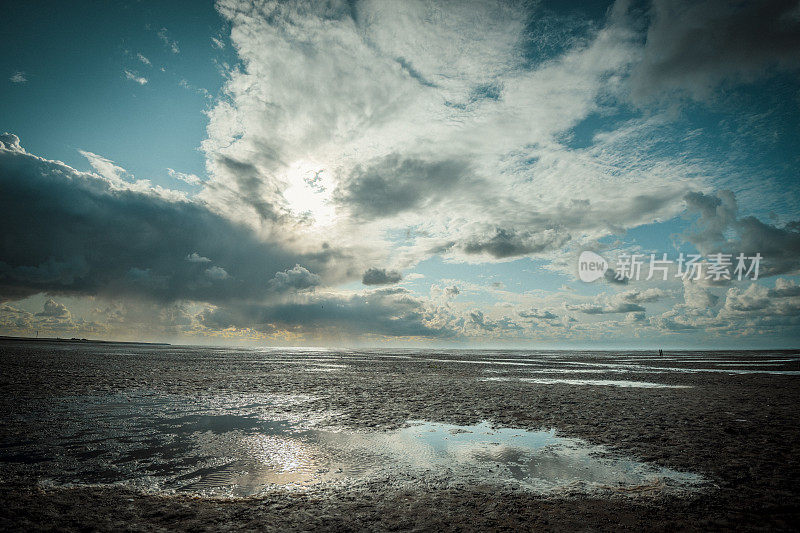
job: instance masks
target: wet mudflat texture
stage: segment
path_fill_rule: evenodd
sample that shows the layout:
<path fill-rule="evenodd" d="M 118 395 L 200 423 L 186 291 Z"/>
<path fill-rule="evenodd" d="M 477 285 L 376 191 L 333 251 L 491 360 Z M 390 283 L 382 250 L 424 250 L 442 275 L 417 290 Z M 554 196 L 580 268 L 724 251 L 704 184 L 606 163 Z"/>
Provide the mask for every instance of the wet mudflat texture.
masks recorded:
<path fill-rule="evenodd" d="M 480 529 L 533 528 L 560 530 L 792 529 L 800 518 L 800 386 L 800 355 L 796 352 L 685 352 L 656 355 L 640 352 L 333 351 L 237 350 L 2 341 L 0 345 L 0 406 L 4 414 L 0 428 L 0 528 L 8 531 L 59 527 L 70 530 L 237 529 Z M 454 441 L 470 437 L 453 426 L 487 429 L 548 430 L 645 466 L 642 475 L 622 484 L 603 478 L 596 484 L 566 480 L 553 490 L 534 490 L 529 485 L 503 481 L 503 463 L 462 464 L 458 467 L 380 468 L 371 476 L 338 476 L 336 464 L 315 464 L 307 471 L 326 480 L 308 485 L 262 470 L 250 498 L 223 498 L 224 491 L 203 496 L 202 488 L 222 483 L 214 456 L 241 449 L 238 443 L 281 436 L 295 426 L 303 443 L 316 443 L 321 435 L 395 435 L 409 430 L 408 421 L 425 421 Z M 648 476 L 659 469 L 698 475 L 705 481 L 695 488 Z M 151 476 L 136 483 L 118 483 L 119 478 L 134 479 L 145 463 Z M 119 427 L 124 428 L 123 442 L 108 444 L 105 429 L 120 440 Z"/>

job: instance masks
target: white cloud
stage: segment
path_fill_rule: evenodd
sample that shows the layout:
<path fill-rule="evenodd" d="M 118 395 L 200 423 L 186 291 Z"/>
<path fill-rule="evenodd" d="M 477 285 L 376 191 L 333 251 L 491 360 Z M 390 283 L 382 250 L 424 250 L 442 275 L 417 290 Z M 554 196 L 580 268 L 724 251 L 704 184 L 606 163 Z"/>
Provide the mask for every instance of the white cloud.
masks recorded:
<path fill-rule="evenodd" d="M 639 151 L 646 130 L 631 122 L 629 133 L 597 138 L 595 144 L 584 150 L 567 149 L 561 136 L 598 109 L 598 98 L 620 92 L 620 78 L 639 57 L 636 36 L 619 13 L 559 55 L 532 67 L 520 52 L 527 7 L 491 2 L 433 5 L 420 2 L 357 3 L 354 19 L 348 10 L 287 2 L 256 9 L 234 0 L 222 0 L 217 8 L 232 24 L 231 36 L 244 66 L 230 70 L 224 98 L 209 112 L 208 138 L 203 143 L 210 180 L 199 196 L 220 211 L 258 228 L 290 223 L 311 240 L 323 237 L 347 245 L 367 247 L 379 262 L 409 266 L 436 252 L 455 260 L 475 262 L 513 259 L 525 254 L 552 258 L 572 243 L 588 242 L 610 233 L 671 217 L 684 210 L 683 195 L 704 180 L 699 165 Z M 411 237 L 398 247 L 384 238 L 390 232 L 407 231 Z M 307 185 L 309 175 L 325 179 L 319 189 Z"/>
<path fill-rule="evenodd" d="M 179 172 L 171 168 L 167 168 L 167 171 L 170 177 L 184 182 L 193 185 L 198 185 L 203 182 L 198 176 L 194 174 L 186 173 Z"/>
<path fill-rule="evenodd" d="M 170 49 L 172 53 L 177 54 L 180 52 L 180 49 L 177 42 L 169 37 L 168 32 L 166 28 L 161 28 L 157 33 L 158 36 L 164 44 L 166 46 Z"/>
<path fill-rule="evenodd" d="M 82 150 L 78 150 L 80 154 L 86 158 L 93 169 L 100 175 L 116 186 L 122 186 L 126 183 L 126 179 L 129 175 L 125 169 L 117 165 L 111 160 L 107 158 L 89 151 Z"/>
<path fill-rule="evenodd" d="M 140 85 L 144 85 L 148 83 L 148 79 L 142 76 L 140 76 L 136 73 L 126 69 L 124 72 L 126 79 L 133 81 Z"/>
<path fill-rule="evenodd" d="M 140 53 L 137 53 L 136 58 L 142 63 L 149 66 L 151 65 L 151 62 L 147 57 Z"/>
<path fill-rule="evenodd" d="M 18 84 L 22 84 L 28 81 L 26 73 L 21 71 L 16 71 L 10 76 L 9 80 L 13 83 Z"/>
<path fill-rule="evenodd" d="M 212 280 L 224 280 L 229 278 L 229 275 L 225 269 L 221 267 L 217 266 L 213 266 L 205 270 L 205 274 Z"/>
<path fill-rule="evenodd" d="M 200 255 L 196 252 L 193 252 L 187 256 L 186 260 L 193 263 L 208 263 L 212 261 L 208 258 Z"/>
<path fill-rule="evenodd" d="M 70 312 L 64 304 L 56 302 L 51 298 L 44 303 L 42 311 L 36 314 L 36 316 L 41 317 L 64 319 L 70 319 Z"/>

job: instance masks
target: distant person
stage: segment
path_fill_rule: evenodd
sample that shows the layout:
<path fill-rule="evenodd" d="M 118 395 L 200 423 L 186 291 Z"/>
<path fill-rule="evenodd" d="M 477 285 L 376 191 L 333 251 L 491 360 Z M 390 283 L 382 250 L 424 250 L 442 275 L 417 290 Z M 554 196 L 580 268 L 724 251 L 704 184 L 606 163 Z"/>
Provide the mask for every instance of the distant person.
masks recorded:
<path fill-rule="evenodd" d="M 663 356 L 663 350 L 661 349 L 659 349 L 659 356 Z"/>

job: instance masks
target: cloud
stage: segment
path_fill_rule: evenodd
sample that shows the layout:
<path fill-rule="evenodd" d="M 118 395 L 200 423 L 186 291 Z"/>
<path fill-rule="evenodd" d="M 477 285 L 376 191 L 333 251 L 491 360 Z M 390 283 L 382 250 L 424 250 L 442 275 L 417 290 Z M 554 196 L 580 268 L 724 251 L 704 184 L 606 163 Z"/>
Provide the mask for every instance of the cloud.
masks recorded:
<path fill-rule="evenodd" d="M 215 330 L 229 328 L 250 328 L 257 331 L 270 333 L 280 329 L 313 337 L 341 338 L 345 335 L 356 335 L 402 337 L 421 337 L 432 338 L 453 336 L 453 331 L 445 325 L 436 323 L 435 316 L 428 311 L 420 301 L 410 298 L 402 293 L 375 291 L 348 296 L 336 295 L 310 295 L 301 301 L 267 305 L 244 305 L 221 308 L 208 308 L 198 315 L 198 320 L 203 326 Z"/>
<path fill-rule="evenodd" d="M 475 310 L 468 313 L 469 322 L 479 330 L 487 332 L 500 332 L 504 335 L 521 332 L 523 328 L 508 317 L 504 316 L 496 320 L 490 320 L 481 310 Z"/>
<path fill-rule="evenodd" d="M 124 72 L 126 79 L 133 81 L 140 85 L 144 85 L 148 83 L 148 79 L 142 76 L 139 76 L 135 71 L 131 71 L 126 69 Z"/>
<path fill-rule="evenodd" d="M 168 32 L 166 28 L 161 28 L 157 33 L 158 37 L 171 52 L 175 54 L 179 54 L 180 50 L 177 42 L 169 37 Z"/>
<path fill-rule="evenodd" d="M 730 191 L 720 191 L 716 194 L 690 193 L 685 198 L 688 213 L 699 215 L 696 226 L 682 236 L 692 244 L 705 256 L 715 253 L 731 254 L 735 269 L 738 254 L 743 253 L 747 257 L 752 257 L 759 253 L 763 258 L 759 267 L 759 277 L 796 273 L 800 267 L 800 232 L 796 223 L 790 223 L 782 227 L 767 224 L 752 216 L 739 217 L 737 204 L 734 194 Z"/>
<path fill-rule="evenodd" d="M 639 100 L 655 98 L 665 92 L 678 91 L 700 100 L 708 99 L 722 82 L 750 82 L 766 75 L 770 69 L 796 71 L 800 66 L 800 19 L 796 0 L 759 0 L 747 2 L 730 2 L 722 0 L 689 1 L 685 0 L 654 0 L 652 7 L 652 23 L 649 28 L 641 62 L 635 69 L 632 76 L 633 96 Z"/>
<path fill-rule="evenodd" d="M 87 156 L 101 175 L 81 173 L 62 163 L 43 159 L 25 152 L 14 135 L 3 134 L 0 150 L 0 223 L 13 239 L 0 240 L 0 298 L 19 298 L 41 292 L 81 295 L 130 295 L 162 301 L 193 300 L 217 303 L 270 297 L 267 282 L 275 276 L 301 262 L 332 280 L 339 279 L 346 256 L 330 247 L 309 248 L 304 252 L 292 251 L 278 240 L 264 240 L 251 229 L 235 223 L 213 212 L 200 202 L 187 200 L 141 185 L 121 186 L 120 170 L 104 158 L 91 154 Z M 209 268 L 204 258 L 213 257 L 215 266 Z M 35 202 L 20 199 L 36 198 Z"/>
<path fill-rule="evenodd" d="M 10 81 L 15 84 L 23 84 L 28 81 L 26 73 L 21 71 L 15 71 L 9 78 Z"/>
<path fill-rule="evenodd" d="M 136 58 L 142 63 L 149 66 L 151 65 L 151 61 L 141 53 L 137 53 Z"/>
<path fill-rule="evenodd" d="M 554 320 L 559 318 L 558 316 L 547 310 L 541 311 L 535 308 L 530 309 L 521 311 L 518 313 L 520 317 L 527 318 L 542 320 Z"/>
<path fill-rule="evenodd" d="M 212 36 L 211 39 L 212 43 L 214 47 L 221 50 L 225 48 L 225 42 Z"/>
<path fill-rule="evenodd" d="M 224 268 L 217 266 L 213 266 L 205 270 L 205 275 L 211 279 L 219 281 L 227 279 L 230 277 L 226 270 Z"/>
<path fill-rule="evenodd" d="M 201 256 L 196 252 L 192 252 L 191 254 L 187 255 L 186 260 L 193 263 L 208 263 L 212 261 L 209 258 Z"/>
<path fill-rule="evenodd" d="M 487 254 L 499 259 L 537 253 L 559 249 L 565 245 L 570 239 L 569 235 L 555 228 L 547 229 L 537 233 L 500 228 L 496 228 L 493 232 L 486 236 L 476 237 L 472 241 L 464 243 L 462 247 L 466 254 Z"/>
<path fill-rule="evenodd" d="M 714 307 L 719 302 L 719 297 L 700 283 L 689 278 L 683 278 L 684 302 L 687 309 L 704 312 Z"/>
<path fill-rule="evenodd" d="M 352 209 L 357 217 L 373 218 L 391 216 L 410 209 L 424 209 L 437 200 L 440 195 L 450 194 L 456 186 L 463 187 L 470 176 L 467 164 L 462 161 L 426 161 L 415 158 L 403 158 L 396 153 L 369 164 L 365 169 L 358 165 L 337 190 L 336 200 Z"/>
<path fill-rule="evenodd" d="M 621 292 L 601 298 L 599 302 L 578 304 L 570 304 L 566 305 L 567 309 L 590 315 L 615 314 L 634 314 L 632 318 L 639 319 L 646 310 L 641 304 L 657 301 L 668 296 L 668 292 L 656 287 L 643 290 L 635 289 Z"/>
<path fill-rule="evenodd" d="M 605 306 L 590 304 L 584 304 L 567 306 L 568 309 L 591 315 L 604 314 L 629 313 L 638 312 L 644 312 L 645 308 L 639 304 L 622 302 L 616 302 Z"/>
<path fill-rule="evenodd" d="M 644 303 L 657 301 L 667 296 L 667 292 L 661 289 L 653 287 L 648 289 L 642 290 L 636 289 L 623 292 L 617 295 L 617 300 L 630 303 Z"/>
<path fill-rule="evenodd" d="M 70 313 L 65 305 L 57 302 L 52 299 L 48 299 L 43 306 L 43 310 L 35 315 L 38 317 L 61 318 L 70 318 Z"/>
<path fill-rule="evenodd" d="M 362 283 L 365 285 L 379 285 L 396 283 L 402 280 L 402 274 L 398 271 L 374 268 L 371 268 L 364 272 L 362 279 Z"/>
<path fill-rule="evenodd" d="M 778 278 L 775 283 L 775 287 L 767 292 L 767 296 L 773 298 L 780 298 L 800 296 L 800 286 L 794 281 L 782 278 Z"/>
<path fill-rule="evenodd" d="M 79 150 L 80 154 L 85 157 L 93 169 L 99 174 L 110 182 L 116 185 L 120 185 L 124 183 L 129 174 L 125 169 L 117 165 L 111 160 L 107 158 L 91 152 L 83 150 Z"/>
<path fill-rule="evenodd" d="M 193 185 L 198 185 L 202 183 L 202 180 L 197 176 L 193 174 L 179 172 L 171 168 L 167 168 L 167 171 L 170 177 L 184 182 Z"/>
<path fill-rule="evenodd" d="M 438 253 L 453 261 L 475 262 L 555 254 L 575 240 L 589 240 L 679 214 L 688 190 L 686 164 L 671 158 L 644 158 L 634 149 L 641 140 L 614 136 L 598 137 L 590 151 L 570 150 L 561 142 L 566 133 L 598 110 L 598 98 L 612 98 L 619 90 L 619 78 L 637 57 L 637 35 L 616 14 L 595 25 L 578 24 L 586 33 L 546 61 L 532 61 L 521 48 L 558 35 L 557 29 L 544 25 L 538 31 L 554 34 L 533 35 L 523 22 L 542 15 L 533 4 L 498 2 L 451 3 L 434 6 L 421 2 L 355 3 L 351 6 L 282 2 L 254 9 L 246 2 L 221 0 L 216 7 L 231 26 L 231 38 L 244 68 L 230 68 L 223 98 L 209 111 L 208 137 L 203 143 L 209 178 L 199 196 L 210 205 L 256 227 L 275 223 L 307 225 L 309 235 L 321 229 L 314 221 L 327 220 L 323 231 L 338 242 L 368 246 L 376 261 L 390 261 L 389 250 L 397 250 L 402 262 L 411 264 Z M 326 179 L 321 190 L 306 186 L 310 175 Z M 399 247 L 389 236 L 403 233 L 409 236 Z"/>
<path fill-rule="evenodd" d="M 278 292 L 284 292 L 290 290 L 302 290 L 311 288 L 321 284 L 321 280 L 319 276 L 311 272 L 307 269 L 298 264 L 291 269 L 281 272 L 277 272 L 272 280 L 269 281 L 270 288 Z"/>

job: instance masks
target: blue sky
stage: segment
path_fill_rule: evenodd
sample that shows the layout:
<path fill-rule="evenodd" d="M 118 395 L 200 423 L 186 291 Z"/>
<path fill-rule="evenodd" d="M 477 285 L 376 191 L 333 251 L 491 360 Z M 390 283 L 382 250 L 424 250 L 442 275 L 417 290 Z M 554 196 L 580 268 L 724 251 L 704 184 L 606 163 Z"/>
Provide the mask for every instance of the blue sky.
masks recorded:
<path fill-rule="evenodd" d="M 217 1 L 213 2 L 117 2 L 25 3 L 6 8 L 0 25 L 9 47 L 0 60 L 0 121 L 5 239 L 0 247 L 0 333 L 125 338 L 201 343 L 384 345 L 456 345 L 646 347 L 653 342 L 667 346 L 795 346 L 800 320 L 797 280 L 800 256 L 800 77 L 800 10 L 794 2 L 755 2 L 745 5 L 657 0 L 652 2 L 278 2 Z M 671 273 L 668 281 L 582 282 L 577 277 L 577 257 L 582 250 L 598 251 L 612 266 L 621 253 L 762 253 L 764 261 L 760 280 L 684 280 Z"/>
<path fill-rule="evenodd" d="M 229 47 L 221 49 L 214 45 L 212 37 L 226 43 L 226 25 L 210 2 L 101 2 L 53 3 L 22 3 L 9 9 L 0 23 L 11 47 L 1 60 L 5 76 L 0 110 L 5 128 L 24 138 L 28 150 L 61 160 L 81 169 L 89 168 L 77 149 L 103 154 L 137 175 L 145 176 L 162 185 L 177 186 L 168 177 L 166 167 L 203 176 L 205 160 L 199 150 L 207 121 L 204 112 L 219 94 L 224 82 L 222 63 L 236 63 L 236 55 Z M 7 83 L 13 72 L 23 72 L 27 82 L 17 84 Z M 145 85 L 126 79 L 126 70 L 148 81 Z M 179 45 L 176 54 L 160 34 Z M 139 53 L 149 64 L 138 58 Z"/>

